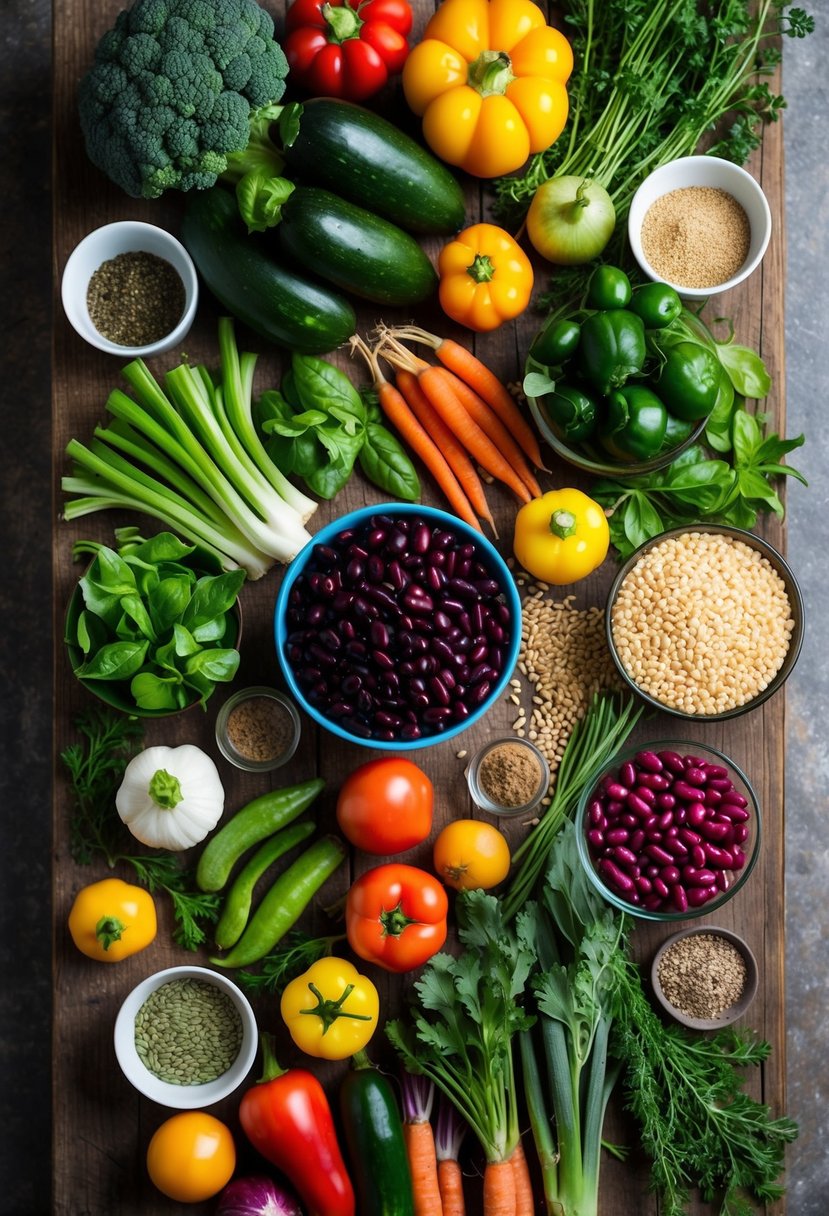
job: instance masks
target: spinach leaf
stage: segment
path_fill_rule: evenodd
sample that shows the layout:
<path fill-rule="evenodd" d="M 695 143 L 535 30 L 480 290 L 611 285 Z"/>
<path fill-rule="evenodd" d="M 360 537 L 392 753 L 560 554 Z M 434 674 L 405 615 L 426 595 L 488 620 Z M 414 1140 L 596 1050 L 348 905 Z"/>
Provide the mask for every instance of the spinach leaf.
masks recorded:
<path fill-rule="evenodd" d="M 181 623 L 192 629 L 205 624 L 228 611 L 235 603 L 240 589 L 245 580 L 245 573 L 241 569 L 214 576 L 204 576 L 198 580 L 189 603 L 183 614 Z"/>
<path fill-rule="evenodd" d="M 173 627 L 173 642 L 175 655 L 179 657 L 188 657 L 201 651 L 202 647 L 186 627 L 177 622 Z"/>
<path fill-rule="evenodd" d="M 359 455 L 360 467 L 369 480 L 393 497 L 409 501 L 418 501 L 421 493 L 420 481 L 416 470 L 404 449 L 395 436 L 381 423 L 371 421 L 366 425 L 365 439 Z"/>
<path fill-rule="evenodd" d="M 168 710 L 173 711 L 179 707 L 179 702 L 175 692 L 180 684 L 171 677 L 161 677 L 151 672 L 144 671 L 137 674 L 133 677 L 130 687 L 131 694 L 139 708 L 147 710 Z"/>
<path fill-rule="evenodd" d="M 125 553 L 125 559 L 131 558 L 140 560 L 150 566 L 157 566 L 167 562 L 180 562 L 194 552 L 196 547 L 192 545 L 186 544 L 173 534 L 169 532 L 162 532 L 153 537 L 146 540 L 141 540 L 136 546 L 130 545 Z"/>
<path fill-rule="evenodd" d="M 228 649 L 214 649 L 212 650 L 203 650 L 189 658 L 185 664 L 185 672 L 188 677 L 198 673 L 214 682 L 228 682 L 233 679 L 238 669 L 240 656 L 236 650 Z"/>
<path fill-rule="evenodd" d="M 342 421 L 349 415 L 365 424 L 365 408 L 359 394 L 346 374 L 325 360 L 295 352 L 292 357 L 293 384 L 302 408 L 322 410 Z"/>
<path fill-rule="evenodd" d="M 141 597 L 137 594 L 126 595 L 121 598 L 121 606 L 124 613 L 135 625 L 140 633 L 151 641 L 157 641 L 157 636 L 150 615 Z"/>
<path fill-rule="evenodd" d="M 136 673 L 142 666 L 149 647 L 149 641 L 121 641 L 108 643 L 103 646 L 82 665 L 75 673 L 80 679 L 115 681 L 127 679 Z"/>
<path fill-rule="evenodd" d="M 158 631 L 162 634 L 171 627 L 175 621 L 181 618 L 190 601 L 195 575 L 188 577 L 184 575 L 162 579 L 148 597 L 150 614 Z"/>

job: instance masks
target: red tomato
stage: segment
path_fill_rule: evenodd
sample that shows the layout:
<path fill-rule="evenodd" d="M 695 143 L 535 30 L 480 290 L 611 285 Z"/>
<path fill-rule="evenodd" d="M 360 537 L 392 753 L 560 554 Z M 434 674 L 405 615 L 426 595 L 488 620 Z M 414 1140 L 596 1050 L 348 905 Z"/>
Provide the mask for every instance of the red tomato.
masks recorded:
<path fill-rule="evenodd" d="M 282 44 L 290 67 L 291 81 L 314 95 L 342 98 L 354 101 L 365 100 L 380 90 L 390 76 L 401 71 L 409 50 L 407 37 L 412 27 L 412 13 L 407 0 L 371 0 L 355 9 L 344 0 L 294 0 L 286 15 L 286 37 Z"/>
<path fill-rule="evenodd" d="M 422 965 L 442 947 L 447 935 L 448 898 L 442 885 L 434 876 L 419 868 L 391 862 L 366 872 L 351 886 L 346 899 L 346 931 L 349 944 L 358 956 L 389 971 L 406 972 Z"/>
<path fill-rule="evenodd" d="M 418 766 L 406 759 L 390 757 L 371 761 L 359 767 L 348 776 L 339 793 L 336 811 L 339 826 L 346 838 L 359 849 L 375 855 L 392 855 L 409 849 L 427 838 L 432 826 L 434 795 L 432 782 Z"/>

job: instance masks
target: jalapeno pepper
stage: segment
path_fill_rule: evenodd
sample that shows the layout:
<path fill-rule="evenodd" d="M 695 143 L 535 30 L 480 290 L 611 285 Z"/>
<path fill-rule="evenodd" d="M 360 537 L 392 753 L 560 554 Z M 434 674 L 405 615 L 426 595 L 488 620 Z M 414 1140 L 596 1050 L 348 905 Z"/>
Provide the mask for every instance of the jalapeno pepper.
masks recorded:
<path fill-rule="evenodd" d="M 704 347 L 694 342 L 681 342 L 669 348 L 657 383 L 660 396 L 672 414 L 685 421 L 696 421 L 707 416 L 716 402 L 720 390 L 721 366 L 715 354 Z"/>
<path fill-rule="evenodd" d="M 623 270 L 613 266 L 601 265 L 596 268 L 588 283 L 586 302 L 587 307 L 602 310 L 625 309 L 631 301 L 632 291 L 630 280 Z"/>
<path fill-rule="evenodd" d="M 541 399 L 541 403 L 549 419 L 552 429 L 566 443 L 579 443 L 590 437 L 595 430 L 597 414 L 597 406 L 592 398 L 576 387 L 567 385 L 556 385 L 555 391 L 544 395 Z"/>
<path fill-rule="evenodd" d="M 582 375 L 589 385 L 604 396 L 623 385 L 629 377 L 642 369 L 646 356 L 645 331 L 641 318 L 626 309 L 618 308 L 593 313 L 582 323 L 577 359 Z"/>
<path fill-rule="evenodd" d="M 666 434 L 668 417 L 665 405 L 651 390 L 641 385 L 626 385 L 607 396 L 605 416 L 599 428 L 599 438 L 606 451 L 616 459 L 628 463 L 635 461 L 645 461 L 656 455 L 662 446 Z"/>
<path fill-rule="evenodd" d="M 629 306 L 630 310 L 641 317 L 646 329 L 654 329 L 663 328 L 671 324 L 682 312 L 683 305 L 678 293 L 668 284 L 653 282 L 639 287 L 633 293 Z"/>

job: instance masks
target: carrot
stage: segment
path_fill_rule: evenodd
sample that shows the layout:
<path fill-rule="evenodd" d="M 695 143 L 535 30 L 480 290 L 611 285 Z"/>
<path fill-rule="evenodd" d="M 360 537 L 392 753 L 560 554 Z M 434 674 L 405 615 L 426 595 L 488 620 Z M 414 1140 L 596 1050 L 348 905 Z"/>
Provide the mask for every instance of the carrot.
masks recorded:
<path fill-rule="evenodd" d="M 396 374 L 396 384 L 417 419 L 441 451 L 465 492 L 475 512 L 489 523 L 497 537 L 497 530 L 487 502 L 482 484 L 474 467 L 465 450 L 439 416 L 421 389 L 416 374 L 401 367 Z"/>
<path fill-rule="evenodd" d="M 403 1132 L 409 1163 L 414 1201 L 414 1216 L 443 1216 L 442 1201 L 439 1187 L 435 1139 L 430 1120 L 434 1096 L 434 1084 L 429 1080 L 404 1071 L 402 1086 L 403 1109 L 404 1113 Z"/>
<path fill-rule="evenodd" d="M 541 495 L 541 488 L 528 465 L 521 449 L 505 426 L 485 401 L 460 378 L 447 369 L 446 375 L 450 377 L 456 394 L 470 414 L 498 448 L 519 476 L 535 498 Z"/>
<path fill-rule="evenodd" d="M 443 339 L 417 327 L 403 327 L 391 331 L 399 337 L 431 346 L 443 364 L 462 379 L 486 401 L 517 440 L 524 452 L 535 467 L 545 469 L 537 438 L 512 396 L 503 384 L 488 367 L 465 347 L 451 339 Z"/>
<path fill-rule="evenodd" d="M 463 1189 L 463 1178 L 461 1168 L 457 1160 L 447 1158 L 438 1162 L 438 1180 L 441 1199 L 443 1216 L 464 1216 L 466 1212 Z"/>
<path fill-rule="evenodd" d="M 528 1165 L 520 1138 L 509 1160 L 513 1168 L 515 1180 L 516 1198 L 516 1216 L 533 1216 L 535 1204 Z"/>
<path fill-rule="evenodd" d="M 466 1125 L 450 1102 L 442 1095 L 439 1107 L 435 1130 L 435 1143 L 437 1160 L 438 1180 L 443 1208 L 443 1216 L 465 1216 L 465 1205 L 463 1189 L 463 1175 L 458 1160 L 461 1145 L 467 1129 Z"/>
<path fill-rule="evenodd" d="M 440 416 L 464 446 L 469 454 L 490 474 L 508 486 L 523 503 L 529 502 L 533 496 L 505 457 L 475 420 L 470 415 L 458 397 L 448 372 L 442 367 L 430 366 L 419 373 L 418 381 L 425 394 Z"/>
<path fill-rule="evenodd" d="M 497 1162 L 487 1162 L 484 1172 L 483 1207 L 484 1216 L 517 1216 L 515 1182 L 515 1174 L 510 1160 Z"/>
<path fill-rule="evenodd" d="M 376 355 L 359 336 L 355 335 L 351 340 L 351 351 L 357 350 L 366 360 L 372 373 L 381 408 L 388 419 L 428 468 L 449 503 L 458 516 L 475 529 L 482 532 L 481 525 L 457 479 L 440 451 L 412 413 L 405 399 L 398 389 L 383 376 Z"/>

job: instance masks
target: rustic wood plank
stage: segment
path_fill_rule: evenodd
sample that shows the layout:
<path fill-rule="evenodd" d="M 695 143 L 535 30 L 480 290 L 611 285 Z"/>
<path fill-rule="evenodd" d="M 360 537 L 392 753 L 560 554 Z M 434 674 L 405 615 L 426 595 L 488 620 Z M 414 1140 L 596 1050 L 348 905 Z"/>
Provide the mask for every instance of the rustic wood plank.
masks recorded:
<path fill-rule="evenodd" d="M 74 866 L 68 851 L 66 778 L 56 754 L 73 738 L 72 720 L 88 701 L 69 669 L 61 641 L 63 610 L 80 571 L 71 565 L 71 542 L 82 535 L 109 542 L 116 519 L 112 512 L 70 525 L 59 520 L 65 443 L 72 435 L 85 439 L 103 415 L 105 398 L 118 379 L 118 362 L 85 346 L 66 323 L 56 294 L 53 370 L 55 710 L 54 825 L 54 992 L 54 1211 L 59 1216 L 164 1216 L 180 1209 L 158 1194 L 147 1179 L 142 1159 L 151 1133 L 169 1113 L 139 1097 L 119 1073 L 112 1046 L 112 1025 L 123 996 L 147 973 L 190 958 L 171 944 L 165 905 L 159 935 L 151 949 L 113 968 L 98 966 L 75 952 L 64 927 L 74 892 L 102 874 L 102 868 Z M 760 992 L 746 1022 L 775 1047 L 769 1061 L 749 1079 L 750 1090 L 782 1114 L 785 1096 L 785 1028 L 783 1004 L 783 771 L 784 699 L 781 694 L 761 709 L 730 724 L 678 728 L 665 718 L 639 727 L 636 738 L 675 737 L 706 740 L 731 755 L 756 783 L 763 811 L 766 841 L 752 882 L 714 919 L 745 934 L 761 963 Z M 180 199 L 147 204 L 126 198 L 86 162 L 77 125 L 74 92 L 96 42 L 122 6 L 121 0 L 54 0 L 54 266 L 56 287 L 69 252 L 87 231 L 109 220 L 134 217 L 178 229 Z M 739 340 L 760 349 L 774 378 L 774 390 L 765 405 L 782 431 L 784 423 L 783 291 L 785 255 L 782 128 L 771 127 L 751 167 L 760 178 L 773 210 L 776 230 L 762 269 L 708 312 L 733 316 Z M 231 809 L 268 788 L 321 773 L 328 785 L 315 810 L 323 829 L 333 826 L 335 793 L 345 774 L 371 755 L 313 730 L 306 720 L 301 745 L 290 767 L 270 779 L 241 774 L 219 759 L 212 731 L 223 693 L 217 692 L 205 716 L 196 710 L 146 727 L 146 744 L 196 741 L 218 759 Z M 487 738 L 509 731 L 514 707 L 503 702 L 461 738 L 415 754 L 434 781 L 438 797 L 437 827 L 454 816 L 479 813 L 469 802 L 459 750 L 471 752 Z M 606 1157 L 602 1167 L 602 1210 L 608 1216 L 655 1215 L 659 1207 L 647 1191 L 647 1165 L 637 1147 L 635 1134 L 616 1102 L 611 1111 L 607 1135 L 632 1149 L 625 1165 Z M 272 612 L 280 574 L 276 571 L 243 589 L 244 630 L 242 667 L 236 683 L 281 683 L 272 643 Z M 539 318 L 528 315 L 513 327 L 474 340 L 476 351 L 507 379 L 515 379 Z M 185 351 L 193 359 L 216 363 L 215 308 L 206 297 Z M 308 920 L 318 929 L 330 924 L 321 907 L 344 893 L 350 880 L 376 860 L 357 855 L 333 879 Z M 322 504 L 314 526 L 380 496 L 357 476 L 334 504 Z M 260 388 L 277 381 L 283 358 L 252 336 L 240 334 L 252 350 L 263 351 L 257 381 Z M 509 552 L 514 508 L 509 496 L 494 488 L 490 494 L 505 554 Z M 602 602 L 613 571 L 609 566 L 576 588 L 578 605 Z M 648 925 L 635 930 L 635 949 L 645 963 L 666 931 Z M 408 982 L 378 975 L 387 1010 L 397 1008 Z M 485 214 L 486 193 L 477 183 L 467 183 L 468 219 Z M 275 1001 L 256 1002 L 262 1028 L 280 1029 Z M 570 469 L 556 464 L 544 485 L 584 484 Z M 214 1109 L 236 1129 L 237 1095 Z M 785 542 L 783 528 L 773 520 L 762 531 L 778 546 Z M 239 1134 L 240 1166 L 260 1165 Z M 286 1063 L 300 1062 L 283 1034 L 279 1051 Z M 405 858 L 428 866 L 429 845 L 423 845 Z M 424 501 L 441 504 L 436 487 L 424 477 Z M 360 329 L 371 328 L 380 314 L 363 309 Z M 416 128 L 399 103 L 394 114 L 412 130 Z M 418 0 L 419 29 L 432 5 Z M 454 332 L 433 310 L 431 320 L 446 334 Z M 326 1075 L 334 1087 L 342 1069 L 329 1068 Z M 156 362 L 162 372 L 181 351 Z M 525 829 L 514 823 L 508 833 L 516 841 Z M 475 1213 L 480 1189 L 470 1178 Z M 540 283 L 549 271 L 538 265 Z"/>

